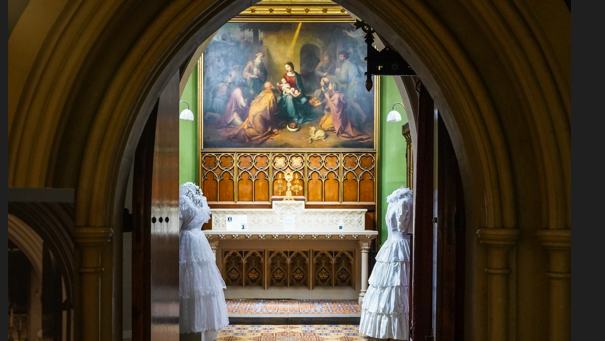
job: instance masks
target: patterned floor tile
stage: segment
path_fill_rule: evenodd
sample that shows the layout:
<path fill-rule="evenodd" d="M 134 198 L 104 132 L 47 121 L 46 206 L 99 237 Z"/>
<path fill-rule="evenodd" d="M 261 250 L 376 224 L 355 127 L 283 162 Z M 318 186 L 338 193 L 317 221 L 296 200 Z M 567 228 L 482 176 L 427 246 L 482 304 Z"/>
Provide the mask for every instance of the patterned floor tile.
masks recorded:
<path fill-rule="evenodd" d="M 323 314 L 327 315 L 336 314 L 345 314 L 349 315 L 360 314 L 361 308 L 356 300 L 338 300 L 334 301 L 318 300 L 240 300 L 235 299 L 231 300 L 227 300 L 227 308 L 229 315 L 266 315 L 277 314 L 281 315 L 286 314 Z"/>
<path fill-rule="evenodd" d="M 236 325 L 223 328 L 219 333 L 219 339 L 216 341 L 370 341 L 369 339 L 357 333 L 358 326 L 354 325 L 299 325 L 277 326 L 257 326 Z"/>

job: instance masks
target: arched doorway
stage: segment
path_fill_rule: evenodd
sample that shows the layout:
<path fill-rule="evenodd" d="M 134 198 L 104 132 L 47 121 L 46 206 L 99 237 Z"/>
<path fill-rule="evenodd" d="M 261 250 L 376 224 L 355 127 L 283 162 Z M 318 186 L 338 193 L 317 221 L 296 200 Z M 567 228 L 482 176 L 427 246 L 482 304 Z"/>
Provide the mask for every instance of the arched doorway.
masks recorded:
<path fill-rule="evenodd" d="M 70 269 L 70 262 L 68 250 L 63 249 L 59 242 L 61 238 L 47 228 L 44 223 L 38 224 L 35 219 L 31 218 L 36 209 L 27 208 L 15 203 L 9 203 L 9 211 L 18 215 L 8 214 L 8 247 L 9 255 L 8 259 L 9 315 L 9 334 L 11 338 L 34 340 L 41 339 L 70 340 L 73 334 L 73 276 Z M 46 215 L 47 219 L 52 220 L 52 215 Z M 17 216 L 23 216 L 23 220 Z M 27 215 L 22 214 L 27 211 Z"/>
<path fill-rule="evenodd" d="M 553 17 L 541 17 L 538 3 L 515 4 L 516 8 L 482 7 L 475 3 L 461 2 L 444 5 L 411 2 L 401 6 L 388 2 L 344 1 L 337 1 L 356 13 L 368 13 L 368 20 L 417 70 L 441 108 L 461 166 L 467 206 L 475 208 L 468 220 L 469 236 L 474 236 L 477 229 L 483 228 L 480 241 L 471 238 L 467 251 L 471 258 L 468 280 L 471 286 L 468 329 L 473 331 L 476 339 L 488 339 L 488 326 L 495 331 L 506 330 L 530 339 L 546 334 L 549 318 L 528 308 L 538 306 L 564 313 L 555 299 L 551 302 L 546 293 L 533 289 L 548 287 L 548 278 L 533 286 L 536 272 L 559 271 L 566 274 L 571 271 L 548 263 L 541 246 L 559 237 L 570 241 L 570 52 L 566 49 L 568 36 L 554 33 L 553 27 L 570 24 L 569 14 L 563 4 L 553 7 Z M 12 126 L 40 126 L 45 132 L 12 138 L 16 130 L 9 131 L 9 186 L 38 186 L 68 184 L 78 187 L 76 235 L 96 234 L 100 243 L 106 243 L 113 227 L 119 237 L 124 186 L 135 146 L 152 105 L 144 100 L 148 96 L 155 97 L 197 44 L 228 19 L 250 5 L 216 1 L 209 7 L 199 2 L 189 4 L 138 8 L 144 15 L 123 15 L 134 8 L 99 8 L 64 9 L 82 20 L 72 26 L 57 25 L 57 30 L 86 30 L 84 36 L 51 30 L 55 18 L 39 22 L 50 29 L 34 39 L 22 39 L 18 24 L 9 41 L 9 63 L 33 64 L 37 57 L 15 58 L 22 51 L 12 48 L 14 40 L 42 45 L 50 32 L 68 45 L 78 47 L 67 52 L 50 43 L 42 60 L 56 60 L 65 67 L 25 66 L 21 75 L 9 74 L 9 88 L 16 96 L 9 96 L 9 121 Z M 490 305 L 507 287 L 508 281 L 489 284 L 487 278 L 495 278 L 499 270 L 486 262 L 497 249 L 497 244 L 514 246 L 521 266 L 512 266 L 508 260 L 504 262 L 520 284 L 503 306 Z M 104 325 L 112 326 L 112 295 L 105 290 L 103 296 Z M 98 246 L 78 242 L 78 249 L 94 262 L 101 254 Z M 114 19 L 111 25 L 86 25 L 94 15 Z M 108 251 L 100 262 L 108 269 L 114 269 L 114 253 Z M 112 275 L 107 271 L 97 278 L 104 283 L 112 283 Z M 55 124 L 42 124 L 42 115 L 55 123 L 63 122 L 59 133 Z M 517 211 L 518 206 L 531 207 L 540 214 Z M 508 325 L 508 307 L 519 314 Z M 523 243 L 517 243 L 518 229 L 524 230 Z M 488 307 L 498 320 L 487 320 Z M 522 142 L 523 148 L 514 149 L 511 141 Z M 565 286 L 551 288 L 565 296 Z M 84 292 L 85 298 L 99 293 L 93 290 Z M 66 81 L 60 86 L 52 86 L 59 78 Z M 570 329 L 564 322 L 553 328 Z M 112 39 L 118 37 L 124 44 L 114 44 Z M 92 56 L 85 66 L 81 62 L 86 56 Z M 33 141 L 47 143 L 43 149 Z M 545 229 L 537 235 L 535 226 Z M 158 20 L 161 25 L 152 25 L 151 20 Z M 88 89 L 80 84 L 96 84 Z M 100 37 L 92 43 L 91 36 Z M 16 77 L 19 88 L 13 86 Z M 546 203 L 542 198 L 554 198 Z"/>
<path fill-rule="evenodd" d="M 308 74 L 312 72 L 311 70 L 314 70 L 314 66 L 315 66 L 320 62 L 318 57 L 320 49 L 316 46 L 307 44 L 301 48 L 301 70 L 304 74 Z M 458 283 L 458 287 L 457 288 L 459 293 L 461 293 L 460 298 L 455 298 L 459 301 L 464 301 L 464 286 L 460 287 L 461 283 L 465 282 L 460 278 L 465 276 L 463 271 L 462 274 L 457 274 L 458 277 L 456 279 Z M 430 277 L 424 284 L 420 282 L 416 284 L 420 286 L 425 286 L 427 287 L 432 283 L 432 279 Z M 430 294 L 426 302 L 419 301 L 419 303 L 425 303 L 421 305 L 429 306 L 433 305 L 429 302 L 433 301 Z M 431 182 L 427 187 L 429 196 L 432 197 L 433 186 Z M 426 112 L 423 113 L 423 115 L 430 115 L 435 108 L 430 108 L 426 107 Z M 431 335 L 430 326 L 427 331 L 424 331 L 425 337 Z M 458 308 L 458 317 L 462 316 L 463 314 L 463 309 Z M 428 136 L 423 141 L 434 139 L 432 133 Z M 355 52 L 353 49 L 349 48 L 350 51 L 342 50 L 348 54 Z M 431 226 L 432 217 L 430 217 L 426 223 L 430 226 Z M 432 319 L 430 312 L 427 322 L 431 324 Z M 427 154 L 432 154 L 433 150 L 424 149 Z M 429 262 L 425 262 L 429 267 L 432 263 L 432 259 L 429 258 Z M 429 256 L 432 256 L 432 248 L 427 250 Z M 464 257 L 462 257 L 457 261 L 464 263 Z M 433 271 L 429 271 L 430 274 L 435 273 L 436 269 Z M 224 33 L 222 38 L 227 39 L 227 37 Z M 429 239 L 430 243 L 429 244 L 433 243 L 433 239 Z M 303 62 L 304 61 L 310 62 L 308 65 Z M 426 203 L 431 205 L 432 200 Z M 416 250 L 418 250 L 422 247 L 419 245 Z M 208 76 L 207 74 L 203 75 L 207 78 Z M 441 129 L 445 129 L 442 124 Z M 432 178 L 432 175 L 427 177 L 428 178 Z M 232 52 L 228 55 L 234 55 Z M 432 163 L 432 157 L 429 161 Z M 425 89 L 425 94 L 429 94 L 426 91 Z M 223 59 L 228 57 L 226 55 Z M 445 137 L 448 134 L 444 134 Z M 459 326 L 459 329 L 463 328 Z M 463 335 L 461 332 L 459 335 Z M 210 60 L 210 57 L 207 58 Z M 217 188 L 219 187 L 221 186 L 217 186 Z M 421 290 L 417 290 L 418 292 Z M 458 319 L 458 323 L 460 319 Z M 432 164 L 431 168 L 432 170 Z M 460 244 L 463 245 L 465 244 Z M 417 304 L 420 305 L 422 304 Z"/>

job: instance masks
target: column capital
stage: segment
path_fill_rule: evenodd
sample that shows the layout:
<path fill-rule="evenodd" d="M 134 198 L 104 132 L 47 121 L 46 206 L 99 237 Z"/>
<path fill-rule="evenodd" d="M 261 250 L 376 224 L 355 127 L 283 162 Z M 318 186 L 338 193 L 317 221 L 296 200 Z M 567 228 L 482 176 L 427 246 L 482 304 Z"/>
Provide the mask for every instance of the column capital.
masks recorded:
<path fill-rule="evenodd" d="M 541 229 L 536 234 L 538 238 L 544 247 L 548 250 L 562 250 L 571 249 L 571 229 Z"/>
<path fill-rule="evenodd" d="M 360 248 L 362 252 L 369 252 L 369 251 L 371 248 L 371 241 L 367 240 L 361 240 L 363 241 L 359 241 Z"/>
<path fill-rule="evenodd" d="M 219 242 L 218 240 L 210 240 L 209 242 L 210 248 L 211 246 L 212 251 L 216 252 L 218 248 Z"/>
<path fill-rule="evenodd" d="M 492 246 L 509 247 L 516 245 L 521 235 L 521 230 L 514 228 L 480 228 L 477 232 L 478 238 L 479 236 L 480 243 Z"/>
<path fill-rule="evenodd" d="M 109 227 L 75 227 L 74 238 L 76 245 L 83 246 L 101 246 L 105 245 L 109 243 L 113 234 L 113 229 Z"/>

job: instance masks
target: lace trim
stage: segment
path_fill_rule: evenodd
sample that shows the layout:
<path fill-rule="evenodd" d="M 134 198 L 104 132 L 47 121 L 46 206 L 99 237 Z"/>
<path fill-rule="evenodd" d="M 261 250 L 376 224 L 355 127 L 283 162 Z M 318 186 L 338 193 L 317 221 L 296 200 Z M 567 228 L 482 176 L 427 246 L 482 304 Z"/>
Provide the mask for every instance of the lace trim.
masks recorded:
<path fill-rule="evenodd" d="M 195 183 L 191 182 L 187 182 L 179 185 L 179 198 L 180 218 L 183 218 L 182 214 L 185 210 L 192 209 L 199 211 L 200 217 L 202 221 L 202 225 L 210 219 L 211 211 L 207 203 L 207 199 L 203 195 L 202 191 Z"/>
<path fill-rule="evenodd" d="M 413 191 L 410 189 L 402 186 L 394 191 L 386 198 L 388 204 L 389 203 L 393 203 L 399 200 L 406 198 L 412 198 Z"/>
<path fill-rule="evenodd" d="M 406 231 L 411 229 L 412 218 L 411 218 L 413 214 L 412 210 L 413 196 L 413 191 L 410 189 L 402 186 L 394 191 L 387 198 L 387 202 L 389 205 L 394 205 L 397 217 L 398 217 L 397 226 L 398 231 Z"/>
<path fill-rule="evenodd" d="M 193 203 L 200 207 L 204 207 L 207 206 L 207 202 L 204 196 L 202 191 L 195 183 L 191 182 L 187 182 L 180 185 L 179 191 L 180 195 L 183 195 L 190 199 Z"/>

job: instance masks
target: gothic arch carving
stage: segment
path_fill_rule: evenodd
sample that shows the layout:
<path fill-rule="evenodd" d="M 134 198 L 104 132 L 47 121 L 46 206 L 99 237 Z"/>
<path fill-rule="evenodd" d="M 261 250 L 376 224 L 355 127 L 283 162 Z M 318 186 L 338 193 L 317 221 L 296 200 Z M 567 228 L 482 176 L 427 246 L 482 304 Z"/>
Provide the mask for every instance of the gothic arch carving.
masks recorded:
<path fill-rule="evenodd" d="M 42 278 L 43 256 L 43 239 L 30 227 L 18 218 L 10 214 L 8 216 L 8 239 L 15 243 L 26 256 L 29 260 L 40 278 Z"/>
<path fill-rule="evenodd" d="M 9 183 L 15 186 L 41 187 L 57 182 L 78 181 L 77 225 L 108 226 L 114 223 L 121 191 L 137 140 L 151 105 L 149 99 L 159 92 L 170 70 L 176 70 L 199 45 L 227 20 L 254 2 L 214 1 L 212 7 L 201 1 L 195 1 L 180 7 L 176 4 L 156 9 L 155 24 L 143 22 L 143 32 L 131 49 L 123 51 L 123 62 L 115 64 L 111 79 L 104 80 L 105 90 L 92 107 L 96 114 L 87 118 L 87 141 L 79 137 L 81 149 L 70 152 L 66 163 L 60 162 L 66 153 L 67 142 L 77 138 L 70 121 L 72 112 L 82 113 L 73 103 L 82 103 L 76 91 L 94 67 L 92 52 L 100 52 L 96 46 L 109 43 L 110 38 L 104 37 L 102 17 L 123 15 L 127 8 L 87 5 L 76 8 L 73 2 L 66 2 L 62 15 L 71 17 L 72 26 L 53 26 L 46 38 L 45 49 L 40 49 L 30 78 L 10 74 L 9 79 L 19 80 L 23 87 L 17 103 L 9 105 L 9 161 Z M 476 68 L 459 36 L 441 13 L 448 10 L 417 1 L 409 1 L 400 7 L 378 1 L 366 3 L 356 0 L 336 1 L 356 13 L 375 13 L 366 18 L 416 69 L 441 109 L 456 146 L 465 178 L 473 206 L 484 208 L 480 220 L 485 227 L 511 227 L 516 225 L 515 189 L 519 187 L 513 174 L 509 139 L 501 123 L 504 115 L 500 103 L 494 103 L 485 79 L 484 71 Z M 505 24 L 508 37 L 493 42 L 494 49 L 507 50 L 510 41 L 520 37 L 523 45 L 506 54 L 510 59 L 518 55 L 524 56 L 513 71 L 526 82 L 525 89 L 536 89 L 520 103 L 538 102 L 530 111 L 536 130 L 540 141 L 530 143 L 540 160 L 536 166 L 544 180 L 540 190 L 552 200 L 542 210 L 549 226 L 557 228 L 569 226 L 570 156 L 570 107 L 569 84 L 553 45 L 528 6 L 519 5 L 519 13 L 511 13 L 511 8 L 482 8 L 479 3 L 466 4 L 468 20 L 486 25 L 491 15 L 498 14 L 502 19 L 486 28 L 493 35 Z M 23 38 L 25 34 L 17 24 L 10 41 Z M 78 36 L 70 33 L 85 29 L 88 41 L 78 43 Z M 9 61 L 16 63 L 17 51 L 10 49 Z M 99 26 L 85 25 L 86 20 L 98 20 Z M 78 49 L 62 49 L 71 44 L 82 44 Z M 21 20 L 26 24 L 29 17 L 26 9 Z M 551 76 L 541 65 L 547 65 L 555 76 Z M 18 153 L 33 155 L 27 158 L 17 158 Z M 538 72 L 524 73 L 535 66 Z M 125 27 L 112 27 L 114 33 Z M 74 176 L 73 169 L 79 169 L 79 176 Z M 536 51 L 528 56 L 527 49 Z M 33 96 L 34 91 L 45 96 Z"/>
<path fill-rule="evenodd" d="M 540 2 L 457 0 L 444 2 L 411 0 L 336 0 L 354 13 L 367 13 L 366 21 L 411 64 L 429 90 L 440 110 L 453 141 L 463 176 L 467 205 L 473 209 L 468 218 L 469 228 L 522 228 L 533 234 L 535 228 L 571 229 L 571 21 L 569 11 L 562 2 L 546 13 L 540 10 Z M 179 2 L 157 1 L 141 7 L 138 2 L 104 1 L 49 0 L 30 3 L 9 38 L 9 187 L 76 187 L 75 227 L 119 227 L 124 200 L 124 191 L 136 146 L 148 115 L 163 86 L 203 41 L 230 18 L 256 2 L 226 0 Z M 472 283 L 477 291 L 474 314 L 480 321 L 488 303 L 480 296 L 486 285 L 482 273 L 487 257 L 476 245 L 468 251 L 473 255 Z M 529 268 L 543 267 L 545 262 L 539 258 Z M 528 290 L 517 298 L 546 299 L 532 297 Z M 523 235 L 530 247 L 539 241 Z M 36 22 L 36 13 L 48 14 Z"/>

